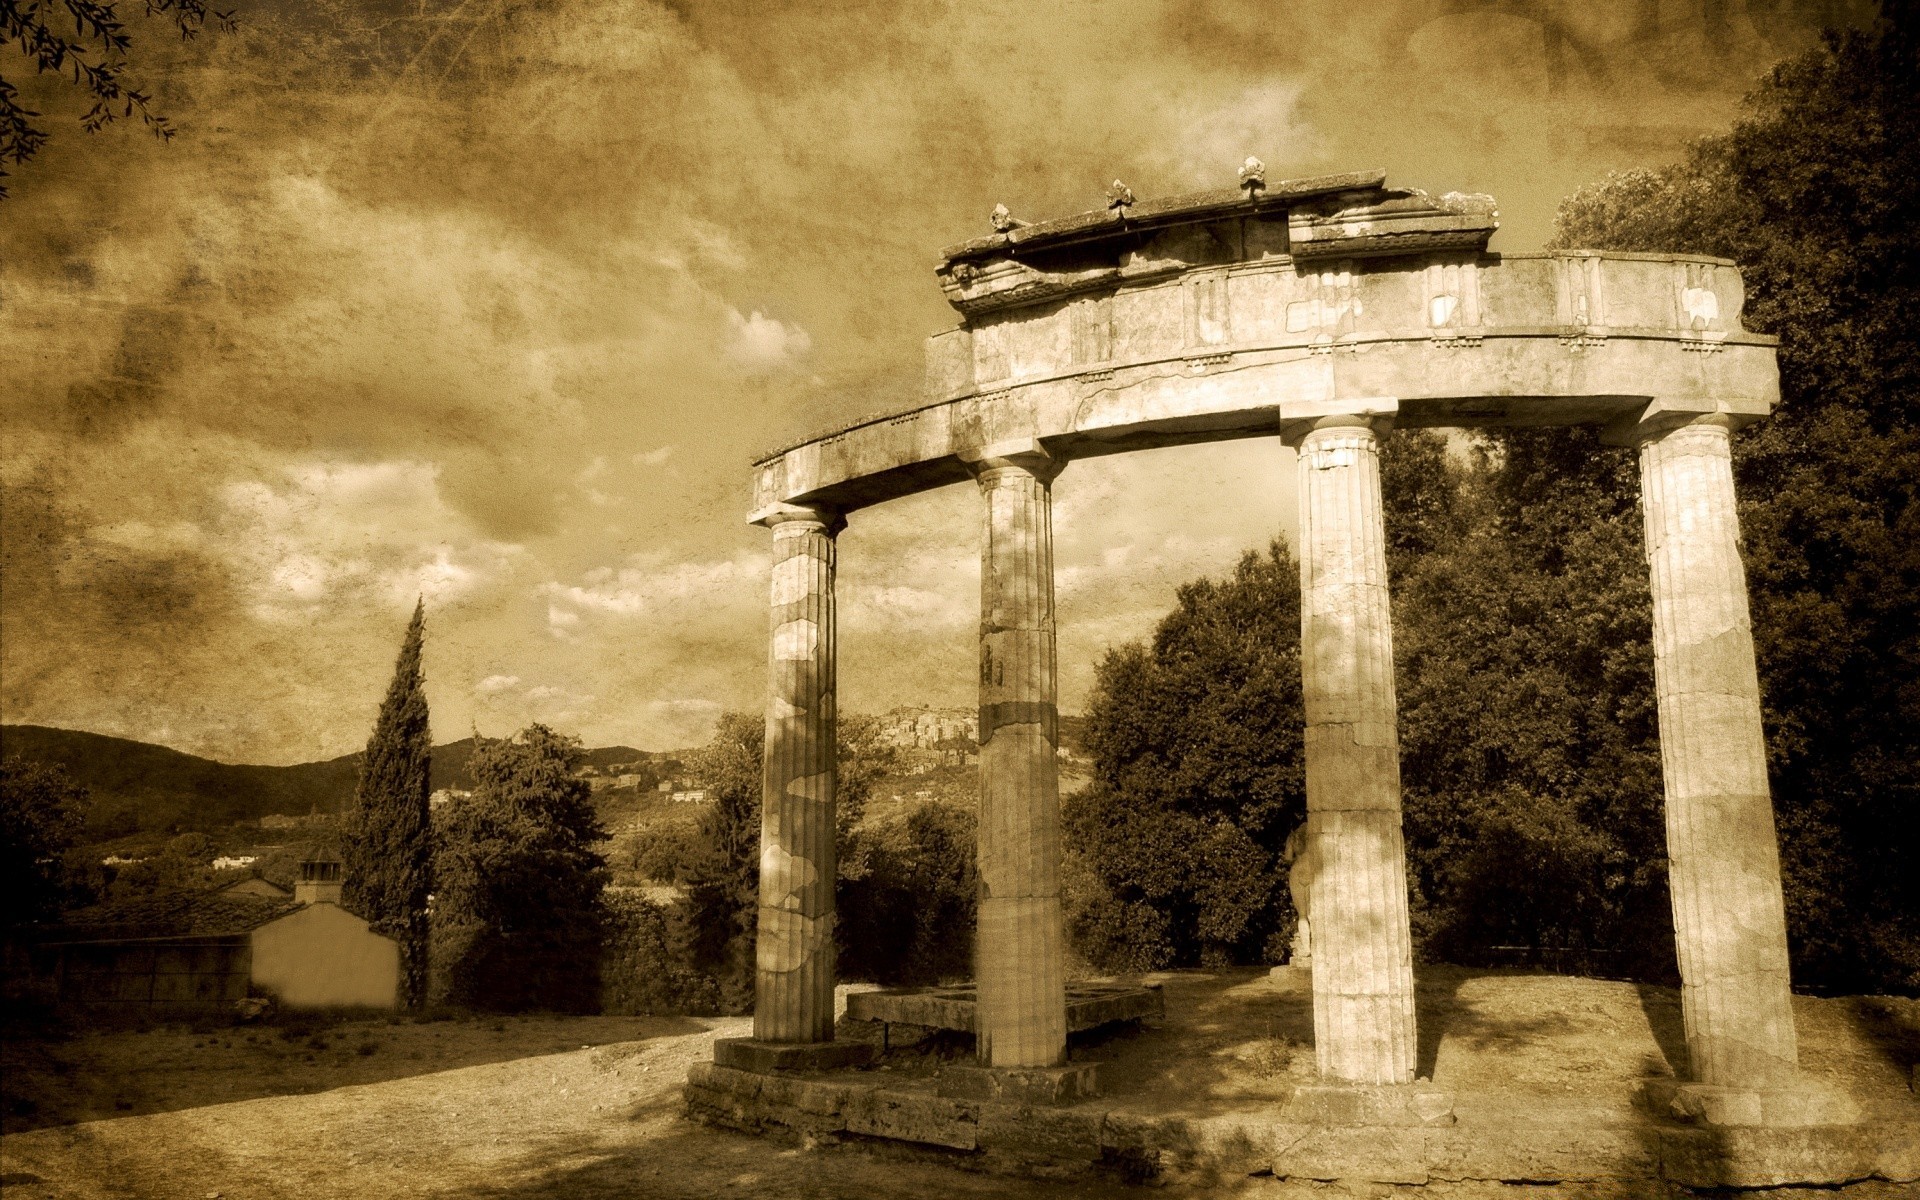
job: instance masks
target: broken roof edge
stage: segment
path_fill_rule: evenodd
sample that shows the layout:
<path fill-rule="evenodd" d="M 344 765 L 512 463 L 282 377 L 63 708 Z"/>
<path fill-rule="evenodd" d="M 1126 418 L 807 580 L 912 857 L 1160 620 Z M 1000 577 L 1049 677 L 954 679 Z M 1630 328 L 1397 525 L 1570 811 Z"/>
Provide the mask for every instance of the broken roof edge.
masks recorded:
<path fill-rule="evenodd" d="M 1215 189 L 1091 210 L 1015 228 L 949 246 L 940 251 L 940 265 L 1002 253 L 1064 245 L 1124 231 L 1147 229 L 1243 213 L 1285 210 L 1302 200 L 1339 192 L 1385 188 L 1386 170 L 1379 169 L 1280 181 L 1268 185 L 1245 189 Z"/>

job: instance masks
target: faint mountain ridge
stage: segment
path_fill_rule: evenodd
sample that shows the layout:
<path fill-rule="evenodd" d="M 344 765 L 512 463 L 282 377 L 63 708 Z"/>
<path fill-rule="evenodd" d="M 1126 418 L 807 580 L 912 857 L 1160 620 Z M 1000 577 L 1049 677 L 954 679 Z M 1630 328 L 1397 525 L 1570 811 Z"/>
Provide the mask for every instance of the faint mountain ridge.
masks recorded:
<path fill-rule="evenodd" d="M 105 735 L 29 724 L 0 725 L 0 753 L 61 766 L 93 794 L 89 824 L 90 833 L 111 835 L 147 830 L 210 830 L 274 814 L 294 816 L 338 812 L 354 794 L 361 752 L 326 760 L 285 766 L 223 763 L 157 745 Z M 469 787 L 466 768 L 475 743 L 472 737 L 433 747 L 432 788 Z M 599 767 L 649 760 L 655 756 L 628 746 L 587 749 L 584 762 Z"/>

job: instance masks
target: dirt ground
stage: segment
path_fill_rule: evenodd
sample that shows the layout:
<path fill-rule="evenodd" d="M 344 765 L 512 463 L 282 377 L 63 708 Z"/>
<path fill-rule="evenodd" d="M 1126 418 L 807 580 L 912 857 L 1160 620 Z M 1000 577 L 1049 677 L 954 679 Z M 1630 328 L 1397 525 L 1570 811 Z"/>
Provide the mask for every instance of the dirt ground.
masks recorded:
<path fill-rule="evenodd" d="M 849 1148 L 807 1151 L 693 1125 L 680 1118 L 678 1090 L 691 1063 L 710 1057 L 712 1038 L 745 1033 L 746 1021 L 679 1018 L 530 1018 L 350 1022 L 87 1034 L 60 1041 L 11 1041 L 4 1050 L 6 1135 L 0 1143 L 0 1193 L 13 1197 L 274 1200 L 314 1197 L 889 1197 L 895 1200 L 963 1200 L 979 1196 L 1230 1195 L 1278 1199 L 1405 1195 L 1440 1200 L 1508 1200 L 1658 1194 L 1573 1186 L 1429 1185 L 1423 1188 L 1317 1185 L 1255 1177 L 1202 1191 L 1014 1180 Z M 1529 1096 L 1579 1097 L 1610 1108 L 1644 1075 L 1662 1073 L 1679 1046 L 1673 994 L 1628 984 L 1435 968 L 1422 972 L 1422 1072 L 1463 1090 L 1496 1087 L 1523 1113 Z M 1079 1048 L 1078 1054 L 1103 1060 L 1103 1091 L 1133 1108 L 1166 1112 L 1272 1102 L 1311 1070 L 1310 1013 L 1297 981 L 1234 972 L 1166 976 L 1168 1021 Z M 1920 1052 L 1920 1003 L 1901 999 L 1798 999 L 1803 1062 L 1891 1114 L 1920 1112 L 1906 1079 Z M 1861 1183 L 1837 1192 L 1847 1200 L 1915 1195 L 1915 1188 Z"/>

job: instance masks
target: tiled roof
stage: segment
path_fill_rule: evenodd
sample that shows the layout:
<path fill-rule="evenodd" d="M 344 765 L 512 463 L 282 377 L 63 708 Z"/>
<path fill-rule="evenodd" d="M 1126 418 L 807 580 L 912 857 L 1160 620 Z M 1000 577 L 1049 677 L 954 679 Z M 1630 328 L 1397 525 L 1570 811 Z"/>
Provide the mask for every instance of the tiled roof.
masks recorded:
<path fill-rule="evenodd" d="M 96 905 L 66 913 L 62 923 L 64 933 L 71 938 L 96 940 L 139 937 L 217 936 L 242 934 L 303 907 L 295 901 L 222 892 L 178 891 Z"/>

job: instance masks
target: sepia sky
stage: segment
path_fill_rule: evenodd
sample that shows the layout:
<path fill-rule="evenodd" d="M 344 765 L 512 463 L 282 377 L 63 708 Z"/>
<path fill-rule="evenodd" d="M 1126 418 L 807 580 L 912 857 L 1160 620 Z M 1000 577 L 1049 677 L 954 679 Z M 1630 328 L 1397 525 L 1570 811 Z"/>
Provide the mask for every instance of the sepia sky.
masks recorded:
<path fill-rule="evenodd" d="M 574 0 L 236 0 L 242 28 L 182 45 L 135 17 L 148 83 L 182 132 L 164 145 L 129 124 L 87 137 L 62 86 L 0 62 L 55 135 L 0 205 L 1 717 L 149 740 L 231 761 L 292 762 L 346 753 L 363 744 L 415 596 L 426 597 L 428 692 L 438 741 L 545 721 L 597 743 L 671 749 L 704 741 L 719 711 L 762 704 L 768 534 L 743 522 L 755 453 L 858 415 L 917 404 L 923 337 L 955 322 L 931 276 L 938 248 L 985 232 L 996 201 L 1033 220 L 1098 206 L 1116 175 L 1144 198 L 1229 184 L 1248 153 L 1278 178 L 1383 166 L 1393 184 L 1495 193 L 1503 219 L 1495 250 L 1537 250 L 1561 195 L 1614 169 L 1658 164 L 1729 121 L 1761 70 L 1853 10 L 1844 0 L 1634 0 L 1584 4 L 1179 0 L 1001 3 Z M 1078 711 L 1103 648 L 1148 632 L 1184 579 L 1221 570 L 1292 523 L 1290 454 L 1266 439 L 1075 463 L 1055 484 L 1062 707 Z M 972 704 L 978 601 L 978 497 L 963 485 L 855 513 L 841 540 L 841 707 Z"/>

